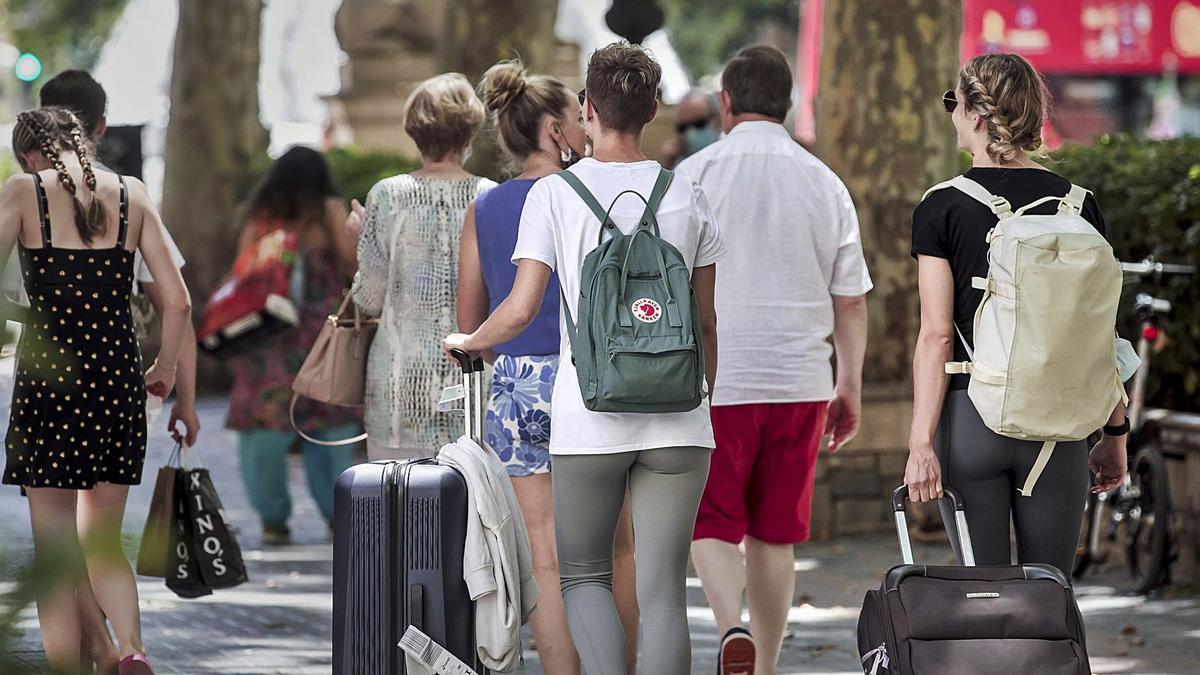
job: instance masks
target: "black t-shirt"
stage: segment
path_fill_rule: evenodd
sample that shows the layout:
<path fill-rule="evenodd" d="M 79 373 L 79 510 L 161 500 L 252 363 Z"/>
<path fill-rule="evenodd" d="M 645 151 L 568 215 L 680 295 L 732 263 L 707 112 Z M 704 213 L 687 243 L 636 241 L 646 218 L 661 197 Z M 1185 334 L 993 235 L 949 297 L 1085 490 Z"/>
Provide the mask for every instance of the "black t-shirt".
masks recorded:
<path fill-rule="evenodd" d="M 975 312 L 982 298 L 982 290 L 972 288 L 971 277 L 986 277 L 988 270 L 986 234 L 997 224 L 997 219 L 987 206 L 955 188 L 945 188 L 931 194 L 914 209 L 912 220 L 912 256 L 925 255 L 947 259 L 953 275 L 954 293 L 954 322 L 967 340 L 973 344 L 973 323 Z M 969 169 L 965 176 L 979 183 L 991 193 L 1006 198 L 1014 210 L 1046 196 L 1065 196 L 1070 188 L 1070 181 L 1050 171 L 1033 168 L 1016 169 L 988 167 Z M 1105 235 L 1105 222 L 1095 198 L 1089 193 L 1085 200 L 1081 215 L 1095 227 L 1101 235 Z M 954 360 L 968 361 L 967 352 L 961 340 L 954 335 Z M 1030 210 L 1035 214 L 1054 214 L 1058 208 L 1058 202 L 1051 202 Z M 966 389 L 968 376 L 951 376 L 950 389 Z"/>

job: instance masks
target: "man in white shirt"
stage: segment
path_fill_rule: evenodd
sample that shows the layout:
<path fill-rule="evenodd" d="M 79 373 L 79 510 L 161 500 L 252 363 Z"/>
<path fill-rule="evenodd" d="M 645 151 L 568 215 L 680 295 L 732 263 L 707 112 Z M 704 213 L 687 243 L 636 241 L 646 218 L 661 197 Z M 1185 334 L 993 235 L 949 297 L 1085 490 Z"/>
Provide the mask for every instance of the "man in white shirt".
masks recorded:
<path fill-rule="evenodd" d="M 636 537 L 636 573 L 643 643 L 641 672 L 669 675 L 689 674 L 691 650 L 687 624 L 686 571 L 691 531 L 714 443 L 707 401 L 686 413 L 594 412 L 585 408 L 564 317 L 560 311 L 560 365 L 552 396 L 550 451 L 553 459 L 554 507 L 561 582 L 570 631 L 585 672 L 608 675 L 626 672 L 626 651 L 638 648 L 626 643 L 612 595 L 613 539 L 628 484 Z M 641 129 L 655 116 L 661 69 L 640 47 L 618 43 L 597 50 L 590 56 L 582 120 L 595 152 L 568 169 L 602 206 L 611 205 L 611 221 L 626 235 L 637 227 L 647 203 L 626 191 L 634 191 L 646 199 L 660 177 L 661 166 L 640 152 Z M 578 311 L 584 259 L 597 245 L 603 227 L 597 215 L 562 176 L 552 175 L 539 180 L 530 190 L 523 207 L 513 261 L 518 267 L 512 292 L 474 334 L 448 336 L 444 346 L 478 353 L 519 334 L 539 311 L 551 272 L 556 271 L 571 315 L 582 320 Z M 678 175 L 664 193 L 656 213 L 660 236 L 674 246 L 687 264 L 698 308 L 707 381 L 712 384 L 716 365 L 715 264 L 724 252 L 716 223 L 700 188 Z M 610 296 L 594 302 L 616 303 Z"/>
<path fill-rule="evenodd" d="M 861 374 L 867 331 L 865 296 L 872 286 L 864 260 L 856 214 L 849 193 L 837 176 L 792 139 L 782 122 L 791 104 L 792 73 L 782 53 L 773 47 L 757 46 L 741 50 L 726 66 L 719 95 L 724 138 L 680 163 L 677 171 L 699 182 L 713 207 L 729 251 L 716 290 L 721 355 L 712 413 L 716 446 L 693 537 L 692 557 L 722 633 L 722 673 L 774 674 L 794 590 L 794 545 L 807 539 L 816 458 L 822 435 L 832 435 L 826 449 L 833 453 L 857 432 L 861 406 Z M 748 601 L 753 639 L 741 626 L 743 590 Z M 837 380 L 835 388 L 829 358 L 837 350 Z"/>

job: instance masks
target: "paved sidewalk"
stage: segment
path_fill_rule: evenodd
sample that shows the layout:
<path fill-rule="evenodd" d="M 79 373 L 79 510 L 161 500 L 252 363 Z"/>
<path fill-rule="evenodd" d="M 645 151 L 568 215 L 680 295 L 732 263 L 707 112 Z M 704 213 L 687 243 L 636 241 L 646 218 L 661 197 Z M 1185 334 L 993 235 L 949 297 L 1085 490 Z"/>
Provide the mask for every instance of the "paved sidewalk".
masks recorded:
<path fill-rule="evenodd" d="M 204 429 L 198 451 L 209 468 L 245 552 L 251 581 L 244 585 L 200 600 L 179 600 L 157 579 L 139 578 L 146 641 L 159 673 L 248 674 L 283 673 L 294 675 L 330 672 L 331 550 L 323 524 L 307 491 L 298 462 L 292 466 L 291 487 L 296 506 L 292 526 L 297 545 L 280 548 L 263 548 L 255 517 L 246 500 L 237 469 L 234 436 L 222 428 L 225 402 L 214 398 L 200 406 Z M 790 637 L 785 643 L 780 673 L 858 673 L 854 629 L 864 589 L 878 584 L 881 574 L 898 556 L 893 537 L 881 535 L 797 547 L 797 601 L 791 613 Z M 1200 598 L 1151 601 L 1123 594 L 1117 585 L 1090 581 L 1078 590 L 1088 626 L 1093 667 L 1095 673 L 1191 673 L 1200 661 Z M 5 485 L 0 492 L 0 589 L 9 585 L 15 569 L 30 560 L 31 548 L 27 510 L 16 489 Z M 689 580 L 689 613 L 694 646 L 693 674 L 715 672 L 716 630 L 696 579 Z M 132 489 L 125 532 L 128 551 L 133 555 L 149 503 L 153 480 Z M 18 658 L 33 666 L 42 663 L 34 612 L 25 611 L 16 644 Z M 172 442 L 156 427 L 149 449 L 147 477 L 166 460 Z M 918 547 L 918 556 L 931 562 L 949 561 L 948 548 Z M 523 673 L 541 674 L 536 652 L 528 651 Z M 0 413 L 7 418 L 6 395 Z"/>

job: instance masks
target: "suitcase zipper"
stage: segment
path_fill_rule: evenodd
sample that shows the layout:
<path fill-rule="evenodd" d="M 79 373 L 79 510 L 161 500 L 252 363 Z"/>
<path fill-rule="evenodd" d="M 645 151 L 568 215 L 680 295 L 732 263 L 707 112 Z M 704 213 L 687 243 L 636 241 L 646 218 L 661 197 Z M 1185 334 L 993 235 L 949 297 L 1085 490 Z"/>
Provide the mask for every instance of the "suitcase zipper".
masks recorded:
<path fill-rule="evenodd" d="M 880 667 L 885 671 L 889 671 L 889 658 L 885 641 L 862 657 L 861 661 L 864 667 L 864 673 L 868 659 L 874 659 L 870 667 L 870 672 L 866 675 L 879 675 Z"/>
<path fill-rule="evenodd" d="M 881 665 L 890 673 L 891 672 L 890 661 L 894 656 L 898 655 L 898 643 L 891 618 L 890 611 L 888 611 L 888 591 L 881 594 L 881 603 L 879 609 L 883 616 L 885 630 L 883 647 L 885 656 L 887 656 L 887 661 Z M 889 642 L 896 648 L 893 653 L 889 654 L 887 650 L 887 646 Z M 896 671 L 899 672 L 899 666 Z"/>

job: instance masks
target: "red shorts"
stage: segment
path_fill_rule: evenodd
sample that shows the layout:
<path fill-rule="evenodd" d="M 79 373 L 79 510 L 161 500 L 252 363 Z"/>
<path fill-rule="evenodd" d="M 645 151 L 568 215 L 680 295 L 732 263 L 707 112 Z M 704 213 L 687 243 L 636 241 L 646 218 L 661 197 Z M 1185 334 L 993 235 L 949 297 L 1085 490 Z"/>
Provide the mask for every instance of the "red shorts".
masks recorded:
<path fill-rule="evenodd" d="M 816 460 L 827 414 L 828 402 L 807 402 L 713 406 L 712 417 L 716 446 L 712 455 L 708 480 L 699 508 L 693 539 L 713 538 L 736 544 L 748 535 L 766 543 L 793 544 L 807 540 L 810 535 L 810 519 Z"/>

